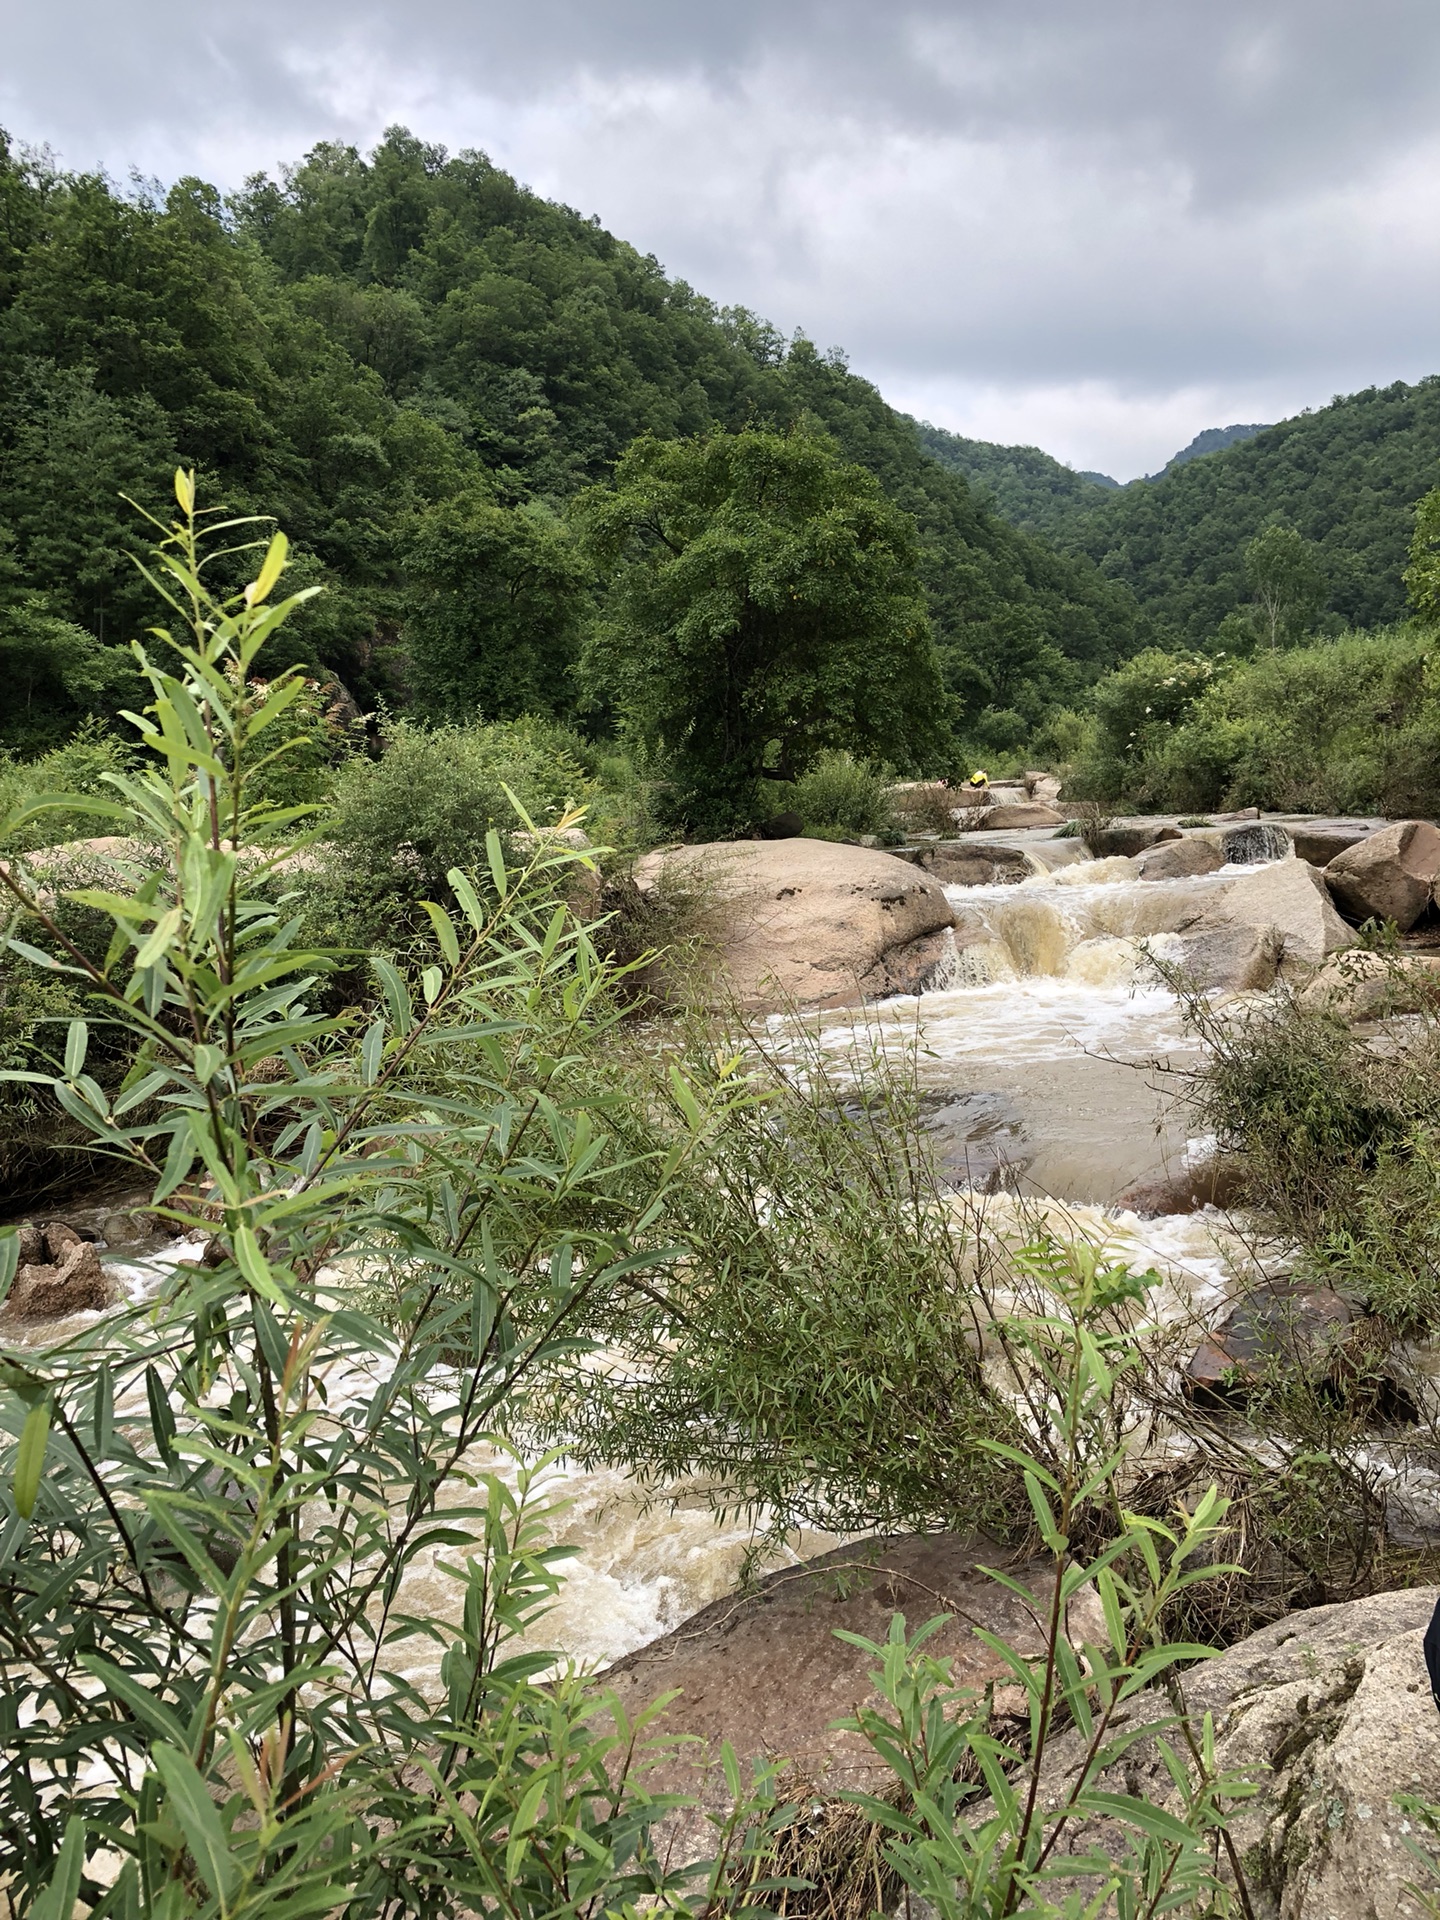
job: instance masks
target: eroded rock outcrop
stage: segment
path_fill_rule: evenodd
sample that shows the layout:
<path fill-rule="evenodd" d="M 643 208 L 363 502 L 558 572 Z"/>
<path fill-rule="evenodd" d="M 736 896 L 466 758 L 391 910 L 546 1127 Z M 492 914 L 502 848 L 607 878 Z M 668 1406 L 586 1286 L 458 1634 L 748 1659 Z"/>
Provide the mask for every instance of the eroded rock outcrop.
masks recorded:
<path fill-rule="evenodd" d="M 1186 878 L 1218 871 L 1225 863 L 1225 857 L 1219 846 L 1211 840 L 1195 836 L 1161 842 L 1142 852 L 1137 859 L 1138 878 L 1151 881 Z"/>
<path fill-rule="evenodd" d="M 20 1229 L 20 1263 L 3 1308 L 8 1315 L 25 1320 L 58 1319 L 77 1312 L 103 1309 L 111 1299 L 109 1283 L 101 1262 L 97 1245 L 63 1223 L 53 1222 L 41 1227 L 32 1225 Z"/>
<path fill-rule="evenodd" d="M 656 850 L 637 862 L 634 882 L 643 891 L 676 883 L 692 892 L 697 914 L 721 961 L 728 993 L 747 1011 L 776 1010 L 787 1006 L 842 1007 L 894 994 L 918 992 L 951 956 L 953 915 L 940 881 L 911 863 L 882 852 L 835 843 L 800 839 L 775 842 L 729 842 Z"/>

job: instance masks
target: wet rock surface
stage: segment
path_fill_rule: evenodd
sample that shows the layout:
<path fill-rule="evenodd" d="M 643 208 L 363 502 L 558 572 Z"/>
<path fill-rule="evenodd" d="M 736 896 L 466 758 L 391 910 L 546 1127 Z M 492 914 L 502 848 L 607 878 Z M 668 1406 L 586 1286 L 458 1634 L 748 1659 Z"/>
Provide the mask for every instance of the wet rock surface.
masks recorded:
<path fill-rule="evenodd" d="M 1256 1285 L 1196 1349 L 1186 1371 L 1192 1391 L 1209 1398 L 1243 1399 L 1247 1390 L 1278 1369 L 1297 1369 L 1316 1383 L 1328 1376 L 1358 1315 L 1355 1306 L 1332 1288 L 1282 1280 Z"/>
<path fill-rule="evenodd" d="M 1148 1219 L 1190 1214 L 1211 1206 L 1223 1210 L 1243 1204 L 1245 1188 L 1244 1166 L 1237 1160 L 1216 1157 L 1135 1184 L 1118 1195 L 1116 1206 Z"/>
<path fill-rule="evenodd" d="M 896 849 L 897 855 L 920 867 L 946 885 L 970 886 L 1013 885 L 1043 870 L 1039 863 L 1021 848 L 960 841 Z"/>

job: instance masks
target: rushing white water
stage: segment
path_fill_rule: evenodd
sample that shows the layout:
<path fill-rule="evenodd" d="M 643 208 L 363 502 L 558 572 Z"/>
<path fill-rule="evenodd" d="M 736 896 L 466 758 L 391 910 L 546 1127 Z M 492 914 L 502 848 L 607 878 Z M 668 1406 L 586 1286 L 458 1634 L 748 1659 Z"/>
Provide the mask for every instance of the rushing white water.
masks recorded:
<path fill-rule="evenodd" d="M 1116 1257 L 1164 1276 L 1152 1311 L 1172 1322 L 1209 1313 L 1245 1266 L 1245 1249 L 1221 1217 L 1210 1212 L 1146 1221 L 1114 1204 L 1127 1185 L 1182 1163 L 1189 1143 L 1172 1110 L 1173 1072 L 1195 1058 L 1173 999 L 1147 967 L 1147 950 L 1165 954 L 1176 922 L 1199 910 L 1228 874 L 1176 882 L 1140 883 L 1131 860 L 1080 861 L 1015 885 L 947 889 L 958 919 L 955 961 L 944 989 L 820 1019 L 825 1044 L 846 1047 L 860 1030 L 882 1046 L 918 1044 L 918 1069 L 961 1206 L 968 1186 L 1001 1185 L 983 1201 L 987 1219 L 998 1232 L 1027 1233 L 1039 1219 L 1053 1231 L 1107 1243 Z M 566 1504 L 549 1522 L 550 1535 L 575 1547 L 562 1597 L 533 1637 L 592 1665 L 604 1665 L 660 1635 L 732 1588 L 754 1545 L 757 1527 L 716 1517 L 699 1485 L 672 1487 L 656 1500 L 614 1469 L 586 1471 L 560 1463 L 545 1470 L 543 1494 Z M 439 1549 L 408 1578 L 403 1602 L 409 1611 L 457 1614 L 460 1593 Z M 133 1298 L 154 1292 L 168 1268 L 197 1249 L 176 1246 L 144 1261 L 121 1258 L 111 1267 Z M 815 1531 L 754 1562 L 760 1567 L 806 1558 L 838 1542 Z M 482 1447 L 466 1461 L 469 1469 L 514 1479 L 514 1461 Z M 416 1680 L 430 1672 L 417 1652 Z"/>

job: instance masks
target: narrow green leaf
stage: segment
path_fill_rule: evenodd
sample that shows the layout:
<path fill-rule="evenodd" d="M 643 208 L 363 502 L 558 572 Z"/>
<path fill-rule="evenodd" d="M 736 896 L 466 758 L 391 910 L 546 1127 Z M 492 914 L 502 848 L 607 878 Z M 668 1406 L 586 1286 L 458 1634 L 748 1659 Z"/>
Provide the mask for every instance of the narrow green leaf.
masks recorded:
<path fill-rule="evenodd" d="M 452 968 L 458 965 L 460 956 L 459 942 L 451 917 L 435 902 L 423 901 L 422 906 L 432 923 L 443 955 Z"/>
<path fill-rule="evenodd" d="M 17 1228 L 0 1229 L 0 1303 L 7 1295 L 18 1269 L 19 1251 L 19 1236 Z"/>
<path fill-rule="evenodd" d="M 372 1087 L 380 1079 L 386 1035 L 385 1021 L 378 1017 L 366 1032 L 362 1046 L 362 1072 L 364 1083 Z"/>
<path fill-rule="evenodd" d="M 88 1048 L 88 1028 L 86 1022 L 77 1019 L 70 1022 L 67 1033 L 64 1061 L 66 1075 L 72 1080 L 78 1078 L 83 1069 Z"/>
<path fill-rule="evenodd" d="M 157 1744 L 152 1750 L 152 1760 L 164 1783 L 168 1806 L 183 1831 L 198 1870 L 224 1910 L 232 1900 L 240 1884 L 241 1868 L 231 1853 L 220 1815 L 200 1773 L 187 1754 L 169 1745 Z"/>
<path fill-rule="evenodd" d="M 28 1520 L 32 1515 L 40 1484 L 50 1424 L 50 1403 L 48 1397 L 31 1409 L 26 1419 L 17 1450 L 13 1486 L 14 1505 L 21 1517 Z"/>
<path fill-rule="evenodd" d="M 30 1920 L 70 1920 L 79 1894 L 84 1864 L 86 1823 L 79 1815 L 72 1815 L 68 1820 L 52 1876 L 44 1889 L 29 1908 Z"/>
<path fill-rule="evenodd" d="M 485 844 L 488 864 L 497 892 L 503 899 L 507 892 L 508 880 L 499 833 L 493 828 L 487 832 Z"/>
<path fill-rule="evenodd" d="M 447 874 L 447 878 L 466 917 L 473 929 L 478 932 L 484 927 L 485 917 L 479 900 L 467 876 L 460 869 L 453 869 Z"/>

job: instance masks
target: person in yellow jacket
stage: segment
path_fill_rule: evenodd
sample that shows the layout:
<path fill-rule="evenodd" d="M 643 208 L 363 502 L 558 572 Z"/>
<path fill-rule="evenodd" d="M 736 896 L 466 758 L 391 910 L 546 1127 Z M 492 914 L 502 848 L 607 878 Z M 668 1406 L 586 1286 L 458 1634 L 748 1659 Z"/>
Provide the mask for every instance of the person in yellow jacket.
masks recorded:
<path fill-rule="evenodd" d="M 979 790 L 989 786 L 988 772 L 978 769 L 971 774 L 967 784 L 972 789 Z"/>

